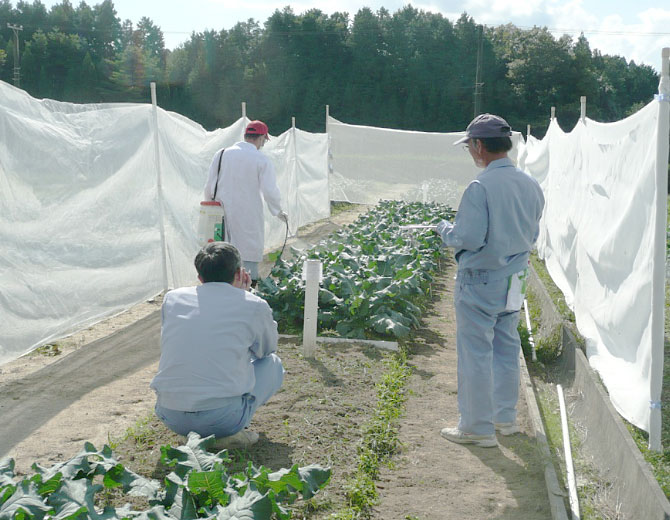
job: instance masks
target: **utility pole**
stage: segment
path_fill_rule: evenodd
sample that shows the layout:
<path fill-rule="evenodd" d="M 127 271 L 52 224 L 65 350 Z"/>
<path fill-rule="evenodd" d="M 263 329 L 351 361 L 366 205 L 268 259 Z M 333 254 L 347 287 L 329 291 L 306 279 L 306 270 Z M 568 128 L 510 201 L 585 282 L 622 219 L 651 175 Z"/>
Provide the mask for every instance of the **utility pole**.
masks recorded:
<path fill-rule="evenodd" d="M 18 88 L 20 88 L 20 60 L 19 41 L 19 37 L 18 32 L 23 30 L 22 25 L 13 25 L 7 22 L 7 27 L 13 30 L 15 38 L 14 59 L 14 71 L 13 77 L 14 85 Z"/>
<path fill-rule="evenodd" d="M 481 66 L 483 50 L 483 26 L 479 24 L 479 34 L 477 54 L 476 75 L 474 89 L 474 117 L 480 114 L 481 108 L 481 87 L 484 85 L 481 81 Z"/>

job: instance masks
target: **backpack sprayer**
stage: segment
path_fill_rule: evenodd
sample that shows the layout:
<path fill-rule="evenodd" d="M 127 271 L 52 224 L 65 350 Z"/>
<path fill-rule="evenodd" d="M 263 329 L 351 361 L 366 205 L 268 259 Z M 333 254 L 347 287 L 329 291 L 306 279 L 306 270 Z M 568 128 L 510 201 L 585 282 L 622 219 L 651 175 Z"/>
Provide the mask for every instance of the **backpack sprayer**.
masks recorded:
<path fill-rule="evenodd" d="M 198 242 L 201 247 L 212 241 L 225 241 L 225 219 L 223 207 L 219 201 L 212 200 L 200 201 L 200 212 L 198 226 Z"/>
<path fill-rule="evenodd" d="M 216 200 L 222 157 L 225 149 L 222 149 L 218 162 L 217 177 L 212 198 L 213 199 L 200 202 L 200 213 L 198 227 L 198 240 L 201 247 L 209 242 L 216 241 L 226 241 L 225 224 L 225 213 L 222 204 Z"/>
<path fill-rule="evenodd" d="M 201 247 L 209 242 L 216 241 L 226 241 L 225 213 L 224 209 L 219 201 L 212 200 L 200 201 L 200 213 L 198 225 L 198 241 Z M 281 250 L 275 261 L 275 265 L 277 265 L 285 249 L 289 235 L 289 225 L 287 220 L 284 221 L 286 229 L 285 236 Z"/>

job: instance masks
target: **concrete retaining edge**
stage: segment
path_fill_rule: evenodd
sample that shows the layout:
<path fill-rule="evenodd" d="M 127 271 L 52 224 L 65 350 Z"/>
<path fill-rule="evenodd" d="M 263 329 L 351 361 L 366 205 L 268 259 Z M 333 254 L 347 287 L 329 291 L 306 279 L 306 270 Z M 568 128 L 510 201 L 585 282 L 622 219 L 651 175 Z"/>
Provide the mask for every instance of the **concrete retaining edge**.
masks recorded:
<path fill-rule="evenodd" d="M 576 354 L 575 377 L 572 390 L 577 394 L 571 419 L 583 425 L 588 433 L 583 441 L 586 452 L 592 456 L 593 463 L 614 486 L 619 501 L 620 511 L 629 519 L 670 520 L 670 504 L 622 420 L 599 383 L 583 352 L 578 346 L 571 332 L 564 328 L 564 348 L 573 348 Z"/>
<path fill-rule="evenodd" d="M 619 415 L 615 409 L 571 331 L 566 327 L 545 287 L 531 265 L 530 285 L 540 300 L 541 313 L 553 323 L 562 323 L 562 347 L 568 373 L 573 376 L 570 388 L 572 409 L 570 413 L 570 420 L 583 426 L 588 431 L 583 441 L 584 451 L 598 470 L 613 486 L 619 502 L 617 506 L 625 519 L 670 520 L 670 504 Z"/>

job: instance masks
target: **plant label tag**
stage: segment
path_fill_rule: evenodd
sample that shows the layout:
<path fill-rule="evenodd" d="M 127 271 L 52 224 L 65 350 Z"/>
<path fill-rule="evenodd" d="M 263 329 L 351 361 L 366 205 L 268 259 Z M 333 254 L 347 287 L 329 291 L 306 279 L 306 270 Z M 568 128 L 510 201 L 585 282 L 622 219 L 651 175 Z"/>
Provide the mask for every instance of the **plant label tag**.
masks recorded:
<path fill-rule="evenodd" d="M 508 279 L 508 284 L 507 297 L 505 311 L 511 312 L 515 312 L 521 309 L 525 295 L 527 283 L 528 269 L 522 271 L 511 275 Z"/>

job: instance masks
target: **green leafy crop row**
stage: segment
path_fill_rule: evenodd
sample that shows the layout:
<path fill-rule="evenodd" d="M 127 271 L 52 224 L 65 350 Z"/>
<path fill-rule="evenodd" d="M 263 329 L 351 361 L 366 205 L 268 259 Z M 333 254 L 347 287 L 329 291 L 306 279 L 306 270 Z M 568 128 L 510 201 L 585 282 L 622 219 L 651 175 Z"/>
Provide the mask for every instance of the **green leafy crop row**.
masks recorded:
<path fill-rule="evenodd" d="M 256 468 L 250 463 L 243 473 L 228 476 L 224 465 L 230 461 L 225 450 L 215 454 L 206 451 L 215 441 L 213 436 L 203 438 L 191 432 L 185 445 L 173 448 L 168 445 L 161 448 L 161 463 L 173 469 L 162 485 L 158 481 L 145 478 L 127 469 L 113 457 L 112 450 L 107 446 L 98 452 L 91 443 L 86 443 L 84 450 L 70 460 L 46 469 L 34 463 L 35 475 L 17 481 L 14 475 L 14 461 L 8 457 L 0 461 L 0 519 L 33 520 L 51 519 L 66 520 L 114 520 L 118 519 L 165 520 L 204 518 L 227 520 L 242 518 L 251 520 L 288 519 L 291 513 L 285 506 L 296 500 L 299 494 L 305 499 L 309 499 L 330 480 L 330 469 L 312 465 L 300 468 L 295 466 L 272 473 L 265 467 Z M 144 511 L 137 511 L 127 504 L 121 508 L 101 507 L 96 500 L 96 495 L 104 489 L 118 489 L 130 497 L 144 497 L 151 508 Z"/>
<path fill-rule="evenodd" d="M 298 255 L 290 262 L 278 261 L 268 277 L 260 281 L 257 291 L 272 307 L 280 328 L 284 332 L 301 328 L 304 311 L 304 292 L 302 278 L 303 261 L 307 259 L 320 259 L 323 265 L 323 282 L 320 289 L 318 323 L 320 329 L 334 329 L 341 337 L 358 338 L 385 336 L 400 338 L 408 336 L 410 329 L 418 327 L 426 296 L 440 257 L 444 254 L 440 237 L 433 231 L 401 231 L 400 226 L 411 224 L 434 224 L 443 219 L 454 219 L 451 207 L 435 203 L 410 203 L 398 201 L 381 201 L 378 205 L 341 230 L 332 234 L 310 250 Z"/>

